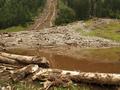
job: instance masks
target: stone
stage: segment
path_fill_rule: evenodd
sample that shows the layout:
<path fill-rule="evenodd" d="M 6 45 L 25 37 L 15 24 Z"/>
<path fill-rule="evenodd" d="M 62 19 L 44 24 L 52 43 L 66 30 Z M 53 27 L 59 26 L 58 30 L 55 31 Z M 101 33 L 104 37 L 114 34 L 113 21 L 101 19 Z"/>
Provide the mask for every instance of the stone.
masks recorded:
<path fill-rule="evenodd" d="M 21 38 L 17 40 L 19 44 L 20 43 L 24 41 L 23 40 Z"/>

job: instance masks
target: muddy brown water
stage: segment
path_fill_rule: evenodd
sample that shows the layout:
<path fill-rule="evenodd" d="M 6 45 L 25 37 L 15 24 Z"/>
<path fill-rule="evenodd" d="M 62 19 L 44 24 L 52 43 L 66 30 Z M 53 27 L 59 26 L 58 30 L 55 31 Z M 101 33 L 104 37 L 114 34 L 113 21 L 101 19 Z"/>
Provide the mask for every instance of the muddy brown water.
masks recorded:
<path fill-rule="evenodd" d="M 110 73 L 120 73 L 120 63 L 116 62 L 115 63 L 111 62 L 100 62 L 94 61 L 80 60 L 72 57 L 61 55 L 53 55 L 52 67 L 55 68 L 63 69 L 72 70 L 78 70 L 86 72 L 95 72 Z"/>
<path fill-rule="evenodd" d="M 8 52 L 13 53 L 24 55 L 32 55 L 43 56 L 47 58 L 50 62 L 51 66 L 51 68 L 63 69 L 68 70 L 76 70 L 86 72 L 94 72 L 109 73 L 120 73 L 120 64 L 119 60 L 118 62 L 102 62 L 87 60 L 77 58 L 70 56 L 65 55 L 56 53 L 44 52 L 44 49 L 43 51 L 39 51 L 39 53 L 33 50 L 17 50 L 13 49 L 15 50 L 11 50 Z M 87 90 L 119 90 L 118 87 L 114 86 L 107 86 L 99 85 L 101 86 L 95 85 L 86 85 L 91 89 L 84 89 Z"/>
<path fill-rule="evenodd" d="M 44 52 L 44 50 L 39 52 L 39 53 L 33 50 L 34 51 L 22 50 L 23 51 L 17 50 L 18 51 L 14 50 L 10 50 L 9 52 L 16 53 L 16 54 L 29 55 L 36 55 L 45 57 L 50 61 L 51 67 L 52 68 L 62 69 L 67 70 L 76 70 L 86 72 L 94 72 L 109 73 L 120 73 L 120 61 L 114 62 L 115 61 L 111 62 L 104 62 L 102 59 L 102 62 L 92 60 L 88 60 L 79 58 L 77 58 L 70 56 L 65 55 L 56 53 Z"/>

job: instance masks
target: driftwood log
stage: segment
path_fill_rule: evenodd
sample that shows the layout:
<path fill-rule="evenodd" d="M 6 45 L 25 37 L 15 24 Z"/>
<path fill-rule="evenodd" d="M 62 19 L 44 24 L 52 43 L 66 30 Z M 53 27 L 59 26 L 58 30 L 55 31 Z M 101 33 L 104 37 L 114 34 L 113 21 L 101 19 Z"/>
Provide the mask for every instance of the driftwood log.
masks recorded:
<path fill-rule="evenodd" d="M 46 82 L 47 81 L 48 83 L 48 81 L 52 83 L 52 85 L 59 85 L 71 82 L 71 81 L 77 83 L 82 83 L 80 82 L 89 83 L 101 84 L 114 85 L 120 85 L 120 74 L 116 74 L 102 73 L 89 73 L 85 72 L 71 71 L 64 70 L 54 69 L 43 69 L 38 67 L 40 66 L 35 65 L 31 65 L 27 66 L 21 69 L 17 70 L 17 74 L 16 71 L 12 74 L 14 76 L 12 77 L 15 82 L 16 80 L 19 81 L 19 78 L 16 77 L 20 76 L 23 78 L 21 79 L 25 79 L 27 77 L 25 77 L 28 73 L 30 74 L 31 72 L 31 75 L 29 75 L 29 80 L 35 81 L 33 80 L 38 80 Z M 23 73 L 25 74 L 21 76 L 21 71 Z"/>
<path fill-rule="evenodd" d="M 30 56 L 26 56 L 20 55 L 12 54 L 1 52 L 0 53 L 0 61 L 1 63 L 14 64 L 36 64 L 43 68 L 48 68 L 50 65 L 48 60 L 44 57 Z"/>
<path fill-rule="evenodd" d="M 120 85 L 120 74 L 101 73 L 91 73 L 76 71 L 71 71 L 56 69 L 52 69 L 48 68 L 49 66 L 49 61 L 46 60 L 46 58 L 37 57 L 33 56 L 27 56 L 11 54 L 2 52 L 0 52 L 0 62 L 2 63 L 6 63 L 14 65 L 15 64 L 23 64 L 28 65 L 20 69 L 10 71 L 11 75 L 11 79 L 14 81 L 19 81 L 24 80 L 33 81 L 38 80 L 44 82 L 44 86 L 45 88 L 49 88 L 51 86 L 69 85 L 71 82 L 80 83 L 82 82 L 87 83 L 103 84 L 112 85 Z"/>
<path fill-rule="evenodd" d="M 26 76 L 35 72 L 39 69 L 39 66 L 37 65 L 29 65 L 25 67 L 24 67 L 13 72 L 12 70 L 11 74 L 12 73 L 11 77 L 13 80 L 14 81 L 19 81 L 23 79 L 25 79 Z"/>

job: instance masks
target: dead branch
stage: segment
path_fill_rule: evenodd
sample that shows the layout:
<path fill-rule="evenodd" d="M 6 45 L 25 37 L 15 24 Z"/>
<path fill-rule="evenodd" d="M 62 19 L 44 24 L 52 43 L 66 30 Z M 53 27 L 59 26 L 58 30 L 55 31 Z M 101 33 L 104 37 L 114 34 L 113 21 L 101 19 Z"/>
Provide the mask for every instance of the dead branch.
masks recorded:
<path fill-rule="evenodd" d="M 37 65 L 31 64 L 33 65 L 29 65 L 25 67 L 24 67 L 13 72 L 12 73 L 11 77 L 13 81 L 18 81 L 24 79 L 25 79 L 26 76 L 35 72 L 39 69 L 39 66 Z"/>
<path fill-rule="evenodd" d="M 88 83 L 105 84 L 110 85 L 120 85 L 120 74 L 116 74 L 102 73 L 89 73 L 85 72 L 69 71 L 65 70 L 53 69 L 46 69 L 38 68 L 33 72 L 35 73 L 32 73 L 31 77 L 29 77 L 30 79 L 34 81 L 34 80 L 38 80 L 46 82 L 47 81 L 48 81 L 52 82 L 52 85 L 56 85 L 56 86 L 60 85 L 64 85 L 67 84 L 72 81 L 73 82 L 79 83 L 83 82 Z M 20 71 L 20 73 L 16 73 L 18 74 L 18 75 L 24 72 L 29 73 L 28 70 L 27 72 L 28 67 L 30 68 L 33 69 L 34 67 L 35 66 L 27 66 L 27 67 L 24 67 L 21 72 L 21 68 L 19 71 L 18 69 L 18 72 Z M 38 67 L 37 65 L 36 67 Z M 16 79 L 17 81 L 17 78 Z M 18 79 L 19 81 L 19 78 Z"/>
<path fill-rule="evenodd" d="M 49 61 L 44 57 L 28 56 L 19 55 L 13 54 L 12 54 L 1 52 L 0 53 L 0 62 L 4 63 L 13 64 L 23 63 L 24 64 L 36 64 L 40 66 L 40 67 L 47 68 L 50 66 Z"/>

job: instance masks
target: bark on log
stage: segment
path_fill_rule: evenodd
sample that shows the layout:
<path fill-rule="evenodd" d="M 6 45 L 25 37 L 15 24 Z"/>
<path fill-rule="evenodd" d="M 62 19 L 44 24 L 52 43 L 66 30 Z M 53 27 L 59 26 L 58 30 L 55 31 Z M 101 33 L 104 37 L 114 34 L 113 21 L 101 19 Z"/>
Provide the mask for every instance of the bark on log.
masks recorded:
<path fill-rule="evenodd" d="M 45 77 L 50 78 L 49 76 L 54 76 L 54 73 L 56 76 L 56 74 L 60 75 L 64 77 L 65 75 L 66 78 L 70 77 L 68 78 L 74 82 L 78 83 L 82 82 L 89 83 L 104 84 L 111 85 L 120 85 L 120 74 L 116 74 L 102 73 L 90 73 L 84 72 L 70 71 L 63 70 L 53 69 L 43 69 L 41 70 L 32 77 L 33 81 L 35 78 L 35 77 L 41 80 L 41 77 L 45 76 L 43 77 L 47 78 Z"/>
<path fill-rule="evenodd" d="M 26 76 L 35 72 L 39 69 L 39 66 L 37 65 L 31 64 L 33 65 L 29 65 L 23 68 L 17 70 L 13 72 L 10 73 L 12 73 L 11 77 L 13 81 L 18 81 L 24 79 L 25 79 Z"/>
<path fill-rule="evenodd" d="M 0 53 L 0 62 L 12 64 L 20 63 L 27 64 L 36 64 L 44 68 L 48 68 L 50 65 L 48 60 L 44 57 L 28 56 L 18 55 L 12 54 L 1 52 Z"/>
<path fill-rule="evenodd" d="M 32 75 L 30 78 L 30 79 L 34 81 L 34 80 L 38 80 L 37 79 L 41 81 L 41 80 L 46 82 L 47 81 L 55 82 L 52 84 L 62 83 L 60 84 L 67 83 L 70 81 L 70 80 L 77 83 L 83 82 L 88 83 L 104 84 L 111 85 L 120 85 L 120 74 L 116 74 L 102 73 L 89 73 L 85 72 L 71 71 L 64 70 L 54 69 L 42 69 L 38 68 Z M 25 68 L 21 70 L 23 71 L 21 72 L 25 72 L 28 70 Z M 17 73 L 18 75 L 20 74 L 18 73 Z M 31 68 L 32 70 L 32 67 Z M 55 83 L 56 82 L 58 83 Z"/>
<path fill-rule="evenodd" d="M 1 63 L 12 64 L 18 64 L 18 62 L 12 59 L 1 56 L 0 57 L 0 61 Z"/>

